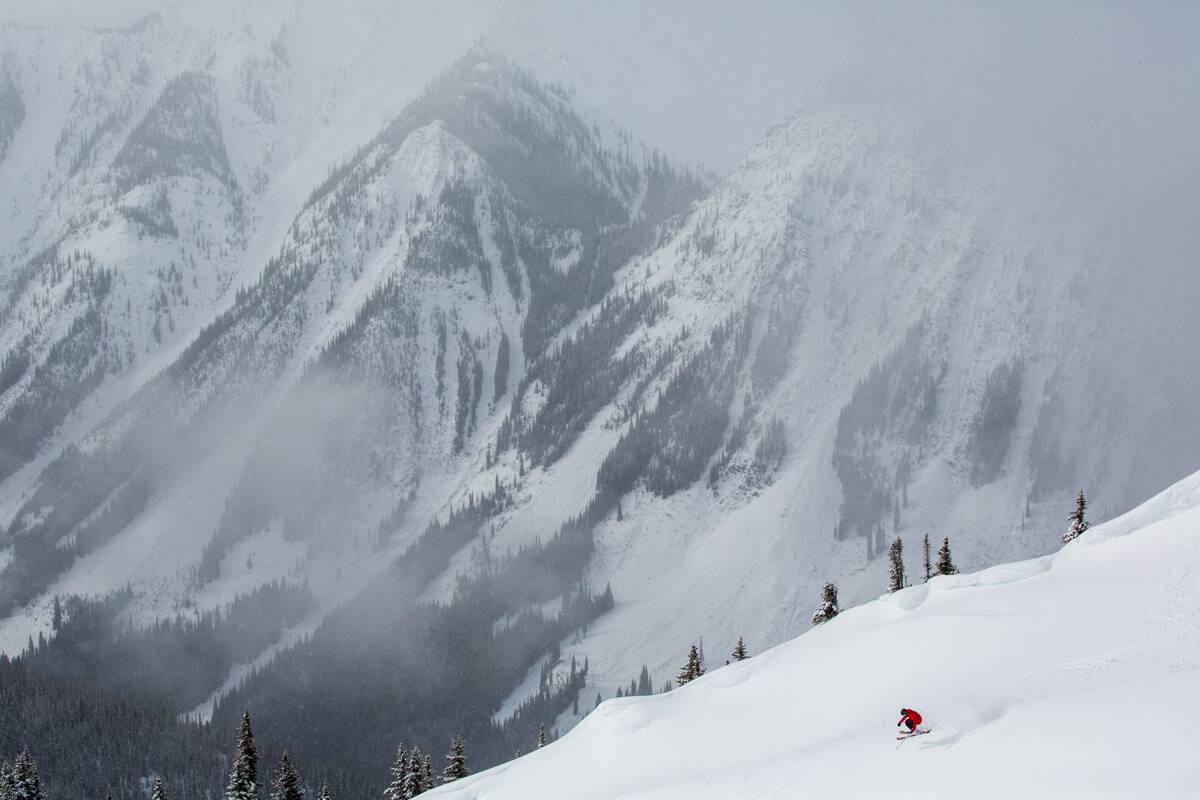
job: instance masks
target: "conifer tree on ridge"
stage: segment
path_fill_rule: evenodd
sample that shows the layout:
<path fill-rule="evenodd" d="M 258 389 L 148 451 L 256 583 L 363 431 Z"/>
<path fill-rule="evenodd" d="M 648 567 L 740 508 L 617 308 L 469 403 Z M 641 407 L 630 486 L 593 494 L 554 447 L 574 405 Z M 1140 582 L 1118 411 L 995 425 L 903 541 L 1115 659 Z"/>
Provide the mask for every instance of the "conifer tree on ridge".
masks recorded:
<path fill-rule="evenodd" d="M 414 745 L 408 758 L 407 769 L 404 774 L 402 783 L 403 797 L 407 800 L 411 800 L 422 792 L 423 755 L 418 747 Z"/>
<path fill-rule="evenodd" d="M 405 800 L 404 791 L 405 780 L 408 769 L 408 758 L 402 743 L 398 745 L 393 767 L 391 768 L 392 780 L 384 792 L 386 800 Z"/>
<path fill-rule="evenodd" d="M 26 746 L 17 757 L 11 770 L 11 800 L 43 800 L 44 796 L 36 762 Z"/>
<path fill-rule="evenodd" d="M 1087 503 L 1083 491 L 1080 489 L 1076 502 L 1076 508 L 1068 517 L 1069 523 L 1069 527 L 1062 537 L 1063 544 L 1068 543 L 1087 531 L 1091 524 L 1086 519 L 1086 509 Z"/>
<path fill-rule="evenodd" d="M 749 658 L 748 652 L 744 643 L 743 637 L 739 637 L 739 638 L 731 655 L 734 661 L 743 661 Z"/>
<path fill-rule="evenodd" d="M 813 615 L 812 624 L 817 625 L 822 624 L 831 620 L 839 614 L 837 588 L 835 584 L 827 582 L 823 588 L 820 605 Z"/>
<path fill-rule="evenodd" d="M 686 663 L 681 669 L 677 677 L 677 683 L 682 686 L 703 675 L 706 671 L 703 665 L 698 646 L 694 643 L 690 648 Z"/>
<path fill-rule="evenodd" d="M 462 736 L 456 736 L 452 739 L 450 752 L 447 756 L 448 762 L 443 771 L 443 782 L 450 782 L 467 776 L 469 772 L 466 766 L 467 758 L 465 750 L 465 742 Z"/>
<path fill-rule="evenodd" d="M 938 552 L 937 570 L 939 575 L 951 575 L 958 574 L 959 570 L 953 563 L 951 556 L 950 547 L 948 541 L 948 537 L 945 537 L 943 544 Z"/>
<path fill-rule="evenodd" d="M 228 787 L 224 796 L 225 800 L 258 800 L 257 773 L 258 756 L 253 737 L 250 714 L 245 711 L 240 725 L 233 768 L 231 772 Z"/>
<path fill-rule="evenodd" d="M 434 780 L 433 773 L 432 756 L 427 753 L 423 755 L 421 775 L 421 783 L 422 791 L 428 791 L 433 789 L 435 785 Z"/>
<path fill-rule="evenodd" d="M 304 795 L 299 777 L 286 750 L 281 757 L 279 768 L 273 782 L 271 800 L 304 800 Z"/>
<path fill-rule="evenodd" d="M 903 547 L 901 538 L 897 537 L 889 547 L 889 560 L 890 564 L 889 579 L 889 592 L 895 592 L 905 587 L 906 581 L 903 560 Z"/>

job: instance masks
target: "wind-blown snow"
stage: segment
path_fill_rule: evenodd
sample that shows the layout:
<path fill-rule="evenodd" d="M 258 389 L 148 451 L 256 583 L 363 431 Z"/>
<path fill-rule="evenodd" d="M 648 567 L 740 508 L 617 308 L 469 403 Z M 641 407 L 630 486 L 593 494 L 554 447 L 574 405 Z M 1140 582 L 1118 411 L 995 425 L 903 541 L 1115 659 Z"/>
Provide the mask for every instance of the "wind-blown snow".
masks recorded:
<path fill-rule="evenodd" d="M 919 584 L 846 612 L 824 626 L 742 663 L 724 667 L 666 695 L 608 701 L 558 742 L 506 765 L 442 788 L 430 796 L 471 800 L 544 797 L 623 798 L 964 797 L 1192 797 L 1200 775 L 1192 718 L 1200 692 L 1200 485 L 1199 472 L 1121 517 L 1094 529 L 1053 555 Z M 931 734 L 897 743 L 894 726 L 901 706 L 921 710 Z"/>

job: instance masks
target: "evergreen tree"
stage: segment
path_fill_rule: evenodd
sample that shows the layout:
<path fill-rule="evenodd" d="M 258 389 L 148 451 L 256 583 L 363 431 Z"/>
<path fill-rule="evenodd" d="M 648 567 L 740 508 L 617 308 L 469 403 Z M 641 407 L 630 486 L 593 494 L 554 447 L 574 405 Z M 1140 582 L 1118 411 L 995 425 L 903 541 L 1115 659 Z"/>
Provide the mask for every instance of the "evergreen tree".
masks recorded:
<path fill-rule="evenodd" d="M 467 776 L 469 772 L 466 766 L 467 758 L 465 751 L 465 742 L 462 736 L 455 736 L 451 743 L 450 753 L 446 755 L 448 762 L 443 771 L 443 782 L 450 782 Z"/>
<path fill-rule="evenodd" d="M 1085 532 L 1090 527 L 1090 523 L 1086 519 L 1086 500 L 1083 491 L 1080 490 L 1076 503 L 1076 508 L 1068 518 L 1070 524 L 1067 530 L 1062 537 L 1062 542 L 1065 544 L 1073 540 Z"/>
<path fill-rule="evenodd" d="M 827 622 L 837 616 L 840 612 L 838 605 L 838 601 L 837 588 L 835 584 L 827 582 L 822 590 L 821 601 L 819 606 L 812 618 L 812 624 L 817 625 Z"/>
<path fill-rule="evenodd" d="M 156 776 L 154 782 L 151 796 L 151 800 L 167 800 L 167 797 L 165 789 L 161 776 Z"/>
<path fill-rule="evenodd" d="M 36 762 L 31 755 L 26 746 L 18 756 L 12 769 L 12 789 L 11 796 L 12 800 L 43 800 L 43 794 Z"/>
<path fill-rule="evenodd" d="M 749 658 L 749 656 L 742 637 L 740 636 L 732 653 L 732 657 L 734 661 L 743 661 Z"/>
<path fill-rule="evenodd" d="M 927 583 L 932 575 L 931 571 L 930 548 L 928 533 L 926 533 L 923 538 L 922 546 L 923 556 L 924 579 Z"/>
<path fill-rule="evenodd" d="M 404 800 L 411 800 L 422 792 L 423 754 L 415 744 L 409 756 L 407 767 L 403 777 L 402 788 Z"/>
<path fill-rule="evenodd" d="M 643 696 L 649 696 L 653 694 L 653 684 L 647 666 L 643 665 L 638 681 L 638 695 Z"/>
<path fill-rule="evenodd" d="M 405 800 L 405 781 L 408 770 L 408 758 L 402 742 L 397 748 L 394 764 L 391 770 L 392 780 L 388 787 L 384 790 L 384 795 L 387 800 Z"/>
<path fill-rule="evenodd" d="M 111 786 L 106 787 L 105 796 L 105 800 L 113 800 L 113 798 Z"/>
<path fill-rule="evenodd" d="M 897 537 L 889 547 L 889 560 L 890 564 L 889 579 L 889 592 L 895 592 L 903 588 L 906 583 L 903 560 L 903 549 L 901 537 Z"/>
<path fill-rule="evenodd" d="M 939 575 L 953 575 L 959 572 L 958 568 L 954 565 L 951 556 L 950 547 L 948 541 L 948 537 L 945 537 L 943 544 L 938 550 L 937 571 Z"/>
<path fill-rule="evenodd" d="M 258 800 L 257 774 L 258 754 L 254 743 L 249 712 L 245 711 L 239 729 L 234 762 L 224 800 Z"/>
<path fill-rule="evenodd" d="M 274 778 L 271 795 L 271 800 L 304 800 L 300 778 L 295 769 L 288 753 L 285 751 L 282 755 L 277 773 Z"/>
<path fill-rule="evenodd" d="M 681 669 L 677 677 L 677 683 L 681 686 L 703 675 L 705 671 L 699 649 L 697 645 L 693 644 L 690 648 L 686 663 Z"/>
<path fill-rule="evenodd" d="M 544 747 L 546 743 L 545 730 L 544 722 L 543 724 L 539 724 L 537 740 L 537 748 L 540 749 Z"/>
<path fill-rule="evenodd" d="M 327 783 L 323 782 L 320 788 L 317 796 L 317 800 L 331 800 L 330 794 L 328 788 Z"/>
<path fill-rule="evenodd" d="M 15 775 L 13 770 L 6 761 L 0 759 L 0 800 L 12 800 L 13 794 L 15 790 Z"/>
<path fill-rule="evenodd" d="M 421 783 L 422 791 L 428 791 L 433 789 L 435 785 L 434 781 L 432 756 L 427 753 L 423 755 L 422 766 Z"/>

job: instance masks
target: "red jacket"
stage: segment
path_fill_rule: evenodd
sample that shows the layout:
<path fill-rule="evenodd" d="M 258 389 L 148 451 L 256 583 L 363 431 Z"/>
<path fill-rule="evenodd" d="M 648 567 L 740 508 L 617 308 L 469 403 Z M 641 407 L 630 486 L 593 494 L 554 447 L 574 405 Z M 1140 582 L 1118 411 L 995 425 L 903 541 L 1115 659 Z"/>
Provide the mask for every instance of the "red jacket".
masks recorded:
<path fill-rule="evenodd" d="M 902 724 L 906 720 L 911 720 L 914 726 L 920 725 L 923 718 L 916 710 L 910 709 L 902 709 L 902 716 L 898 724 Z"/>

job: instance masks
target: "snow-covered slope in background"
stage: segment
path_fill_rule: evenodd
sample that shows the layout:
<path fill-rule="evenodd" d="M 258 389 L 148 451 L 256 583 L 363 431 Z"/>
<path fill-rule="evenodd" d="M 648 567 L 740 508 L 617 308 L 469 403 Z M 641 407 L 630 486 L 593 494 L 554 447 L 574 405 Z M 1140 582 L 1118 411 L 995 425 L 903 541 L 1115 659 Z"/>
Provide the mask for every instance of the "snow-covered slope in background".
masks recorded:
<path fill-rule="evenodd" d="M 835 104 L 787 118 L 715 189 L 580 110 L 590 101 L 479 49 L 434 80 L 491 22 L 474 0 L 443 14 L 297 0 L 214 11 L 188 4 L 125 29 L 0 28 L 0 426 L 0 506 L 0 650 L 12 653 L 51 628 L 53 598 L 133 588 L 122 618 L 140 624 L 180 612 L 225 610 L 236 595 L 281 579 L 316 595 L 301 622 L 260 642 L 205 692 L 223 692 L 294 643 L 390 569 L 429 524 L 490 495 L 500 498 L 415 578 L 421 600 L 450 600 L 462 576 L 486 573 L 488 554 L 517 553 L 583 515 L 584 555 L 556 577 L 614 591 L 615 607 L 534 656 L 590 663 L 584 699 L 626 687 L 645 663 L 660 686 L 697 637 L 720 654 L 741 634 L 757 649 L 804 631 L 822 583 L 836 580 L 848 605 L 874 597 L 885 582 L 885 542 L 901 535 L 914 572 L 921 534 L 951 538 L 957 560 L 969 569 L 1051 551 L 1076 490 L 1085 488 L 1099 519 L 1194 469 L 1200 441 L 1200 368 L 1196 362 L 1198 271 L 1099 216 L 1034 144 L 940 126 L 893 103 Z M 537 690 L 540 661 L 506 702 L 484 712 L 499 722 Z M 552 46 L 532 60 L 543 76 L 569 76 L 588 65 L 552 58 Z M 558 593 L 516 600 L 501 614 L 557 612 Z M 564 731 L 580 718 L 570 712 L 545 723 Z"/>
<path fill-rule="evenodd" d="M 1194 712 L 1200 692 L 1200 485 L 1199 472 L 1123 516 L 1095 528 L 1053 555 L 932 580 L 850 610 L 800 638 L 710 674 L 667 695 L 606 701 L 565 738 L 519 760 L 441 789 L 430 796 L 471 800 L 515 798 L 642 798 L 943 797 L 1192 797 L 1200 772 L 1194 754 Z M 899 707 L 921 710 L 932 733 L 900 744 L 892 738 Z"/>
<path fill-rule="evenodd" d="M 624 347 L 674 353 L 666 366 L 641 371 L 592 422 L 559 464 L 531 474 L 529 503 L 498 522 L 499 537 L 546 535 L 547 521 L 580 511 L 587 479 L 615 463 L 636 478 L 612 484 L 621 494 L 621 520 L 613 512 L 599 525 L 590 581 L 613 586 L 617 607 L 564 650 L 564 657 L 592 657 L 591 683 L 607 697 L 636 678 L 644 663 L 658 683 L 674 675 L 689 642 L 701 639 L 720 659 L 740 634 L 763 647 L 805 630 L 823 582 L 835 580 L 850 605 L 874 597 L 887 581 L 886 542 L 902 536 L 909 572 L 919 570 L 921 536 L 928 532 L 935 548 L 946 535 L 966 569 L 1045 553 L 1055 548 L 1075 491 L 1086 487 L 1097 519 L 1106 518 L 1194 468 L 1191 443 L 1200 443 L 1200 418 L 1177 404 L 1200 401 L 1200 371 L 1181 331 L 1195 326 L 1179 304 L 1187 294 L 1146 297 L 1096 232 L 1054 201 L 1046 179 L 1000 172 L 965 154 L 934 160 L 888 107 L 863 106 L 799 114 L 777 127 L 659 249 L 620 272 L 615 293 L 656 285 L 667 294 L 667 312 L 633 334 Z M 678 444 L 708 451 L 702 476 L 682 487 L 650 484 L 661 465 L 679 463 Z M 734 369 L 674 395 L 669 388 L 693 358 L 704 364 L 730 357 Z M 726 356 L 711 347 L 711 334 L 732 319 L 748 325 L 744 356 Z M 612 456 L 625 434 L 654 441 L 647 461 Z M 629 407 L 668 410 L 650 421 L 627 423 Z M 706 417 L 706 396 L 728 408 L 728 418 Z M 711 425 L 724 428 L 715 442 L 700 444 Z M 1180 288 L 1197 279 L 1180 275 Z"/>

